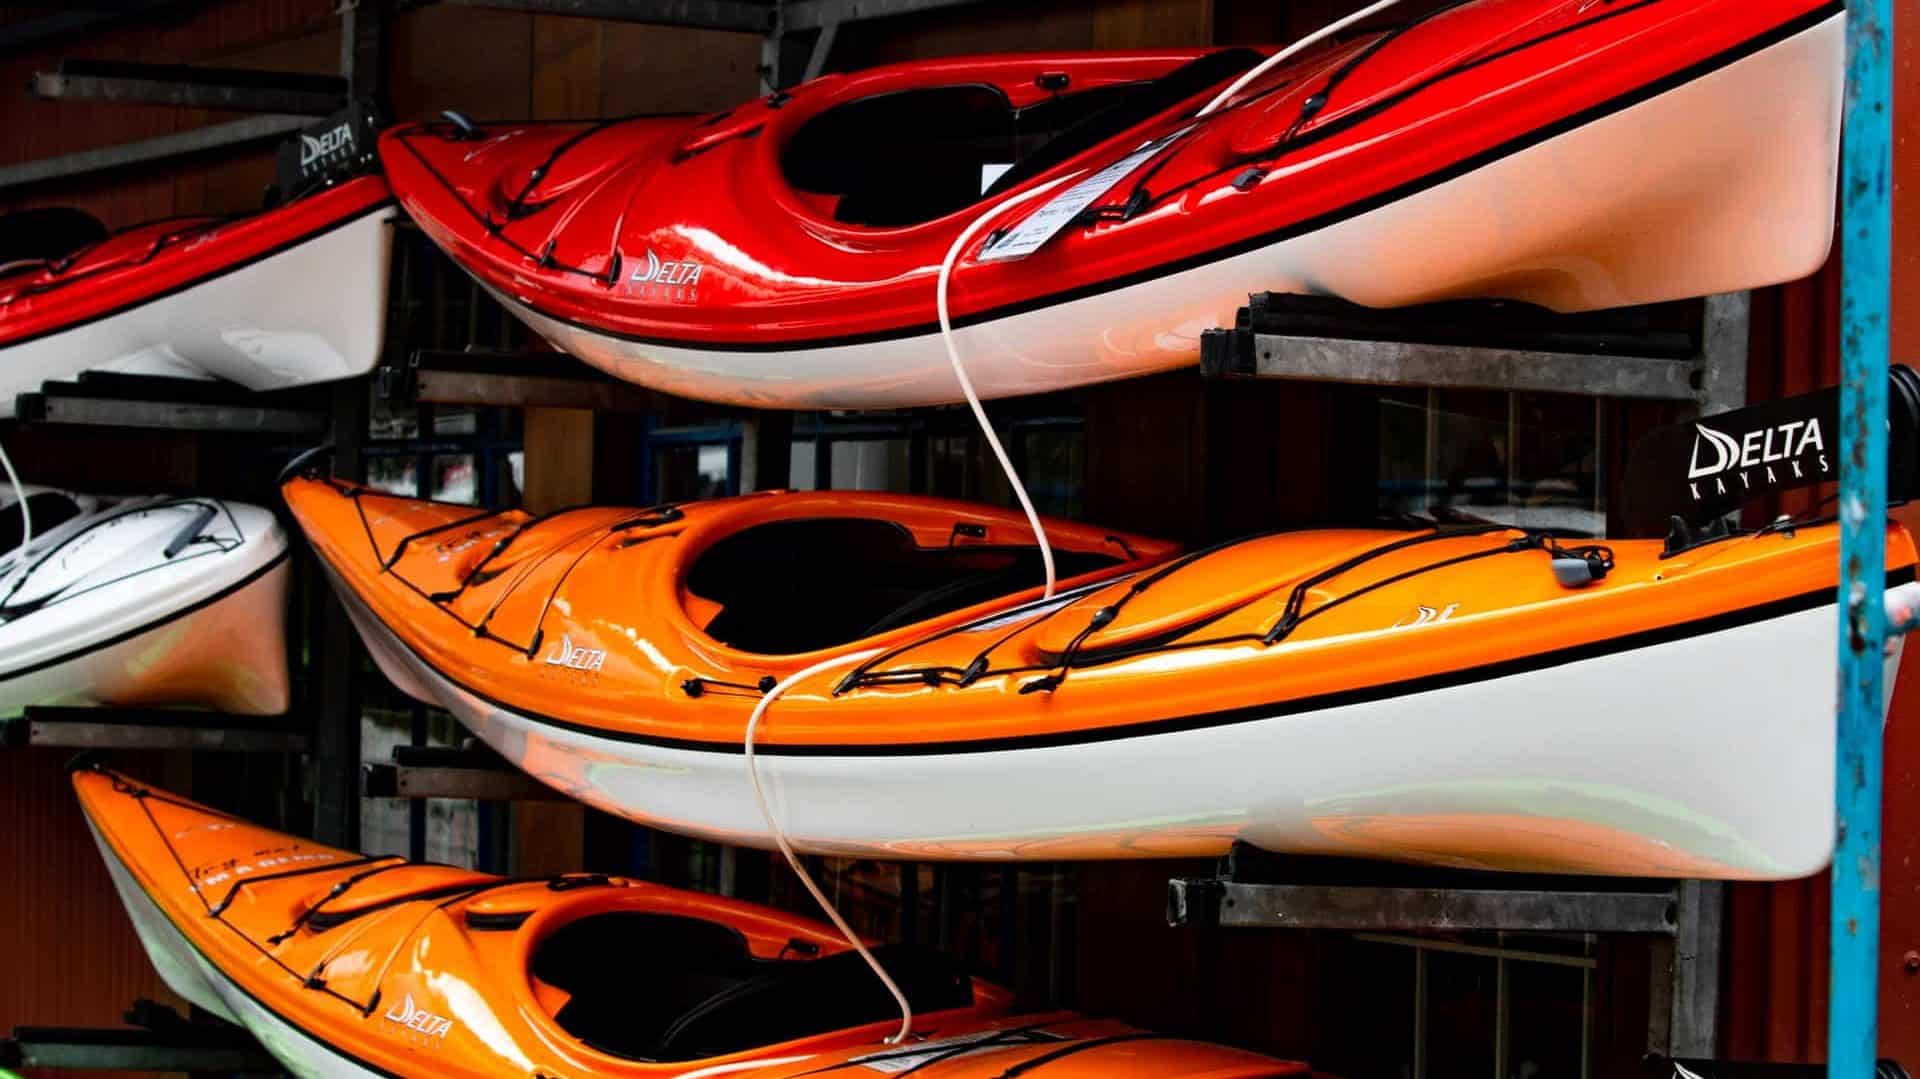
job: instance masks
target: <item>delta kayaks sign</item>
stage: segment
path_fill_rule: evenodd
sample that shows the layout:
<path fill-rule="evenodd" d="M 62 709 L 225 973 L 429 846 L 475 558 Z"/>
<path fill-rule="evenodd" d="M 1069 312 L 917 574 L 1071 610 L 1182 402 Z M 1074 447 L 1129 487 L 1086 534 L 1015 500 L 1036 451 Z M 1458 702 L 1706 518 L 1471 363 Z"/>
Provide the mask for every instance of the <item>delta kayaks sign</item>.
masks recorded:
<path fill-rule="evenodd" d="M 1838 480 L 1840 459 L 1839 388 L 1832 388 L 1658 428 L 1644 436 L 1630 455 L 1626 488 L 1633 498 L 1626 508 L 1628 535 L 1658 534 L 1676 516 L 1691 524 L 1701 524 L 1766 496 Z M 1889 493 L 1894 498 L 1910 497 L 1916 484 L 1915 431 L 1920 428 L 1920 376 L 1906 365 L 1895 365 L 1890 372 L 1889 415 Z"/>
<path fill-rule="evenodd" d="M 292 199 L 326 184 L 372 170 L 375 159 L 375 145 L 381 123 L 373 104 L 365 102 L 355 102 L 346 108 L 298 132 L 296 137 L 283 142 L 277 152 L 276 171 L 278 186 L 284 199 Z"/>

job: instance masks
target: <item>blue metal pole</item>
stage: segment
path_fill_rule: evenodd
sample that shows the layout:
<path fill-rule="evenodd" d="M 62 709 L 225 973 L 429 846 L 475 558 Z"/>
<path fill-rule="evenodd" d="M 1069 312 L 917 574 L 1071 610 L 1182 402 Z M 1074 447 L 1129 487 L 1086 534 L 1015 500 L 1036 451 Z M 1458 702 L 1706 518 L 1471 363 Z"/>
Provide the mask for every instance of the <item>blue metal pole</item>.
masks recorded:
<path fill-rule="evenodd" d="M 1847 77 L 1842 182 L 1842 378 L 1839 440 L 1841 553 L 1839 601 L 1836 845 L 1833 862 L 1828 1075 L 1850 1079 L 1871 1079 L 1876 1055 L 1882 792 L 1882 729 L 1887 448 L 1886 429 L 1889 345 L 1891 68 L 1893 33 L 1891 0 L 1850 0 L 1847 13 Z"/>

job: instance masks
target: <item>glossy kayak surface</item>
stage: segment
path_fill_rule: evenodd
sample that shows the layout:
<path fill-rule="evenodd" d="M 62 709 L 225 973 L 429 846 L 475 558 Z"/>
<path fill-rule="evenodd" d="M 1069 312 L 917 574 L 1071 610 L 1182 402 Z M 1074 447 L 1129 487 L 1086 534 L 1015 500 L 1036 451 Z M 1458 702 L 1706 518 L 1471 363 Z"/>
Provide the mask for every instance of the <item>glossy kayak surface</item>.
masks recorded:
<path fill-rule="evenodd" d="M 367 1076 L 743 1076 L 765 1079 L 823 1074 L 897 1074 L 909 1068 L 932 1079 L 988 1079 L 1012 1068 L 1066 1078 L 1194 1076 L 1228 1079 L 1306 1075 L 1305 1067 L 1225 1047 L 1152 1036 L 1122 1024 L 1065 1014 L 1009 1016 L 1010 994 L 966 975 L 936 952 L 883 946 L 875 952 L 917 1006 L 913 1038 L 899 1047 L 883 1043 L 900 1022 L 893 999 L 831 927 L 766 907 L 619 878 L 584 876 L 517 881 L 450 867 L 354 854 L 248 824 L 102 769 L 77 771 L 73 781 L 114 881 L 150 956 L 169 985 L 198 1006 L 245 1027 L 296 1076 L 355 1079 Z"/>
<path fill-rule="evenodd" d="M 1821 0 L 1470 0 L 1389 29 L 1310 49 L 1257 79 L 1217 113 L 1194 115 L 1267 52 L 1245 49 L 990 55 L 929 60 L 829 76 L 710 117 L 643 117 L 605 124 L 405 125 L 382 136 L 379 151 L 401 205 L 464 267 L 550 342 L 616 375 L 685 396 L 788 408 L 898 407 L 960 400 L 935 324 L 935 273 L 963 228 L 987 211 L 994 216 L 960 255 L 950 295 L 961 351 L 983 396 L 1038 392 L 1193 363 L 1202 330 L 1227 324 L 1253 291 L 1313 293 L 1381 307 L 1463 298 L 1500 298 L 1572 312 L 1748 288 L 1804 276 L 1825 260 L 1833 223 L 1843 59 L 1843 8 Z M 1067 222 L 1043 243 L 1014 244 L 1042 216 Z M 1051 184 L 1045 197 L 996 212 L 1002 201 Z"/>
<path fill-rule="evenodd" d="M 706 522 L 786 511 L 836 537 L 836 518 L 901 496 L 776 494 L 654 511 L 577 510 L 536 523 L 296 478 L 284 490 L 378 663 L 407 693 L 446 708 L 512 762 L 573 797 L 651 825 L 741 844 L 771 842 L 750 794 L 742 743 L 749 712 L 773 683 L 820 662 L 772 705 L 756 737 L 759 767 L 795 842 L 818 853 L 993 860 L 1219 854 L 1236 838 L 1279 851 L 1370 856 L 1484 868 L 1666 876 L 1785 878 L 1817 871 L 1831 849 L 1832 664 L 1818 644 L 1831 636 L 1838 529 L 1820 522 L 1719 539 L 1670 554 L 1652 539 L 1583 546 L 1501 526 L 1280 532 L 1177 558 L 1137 537 L 1124 540 L 1142 563 L 1113 563 L 1042 603 L 1029 590 L 864 637 L 866 585 L 889 580 L 910 548 L 754 543 L 798 534 L 748 529 L 731 550 Z M 1910 602 L 1915 554 L 1905 530 L 1889 529 L 1889 602 Z M 1061 528 L 1060 542 L 1090 555 L 1106 549 L 1102 530 Z M 918 539 L 944 552 L 956 517 L 945 516 Z M 806 642 L 801 655 L 756 653 L 753 648 Z"/>

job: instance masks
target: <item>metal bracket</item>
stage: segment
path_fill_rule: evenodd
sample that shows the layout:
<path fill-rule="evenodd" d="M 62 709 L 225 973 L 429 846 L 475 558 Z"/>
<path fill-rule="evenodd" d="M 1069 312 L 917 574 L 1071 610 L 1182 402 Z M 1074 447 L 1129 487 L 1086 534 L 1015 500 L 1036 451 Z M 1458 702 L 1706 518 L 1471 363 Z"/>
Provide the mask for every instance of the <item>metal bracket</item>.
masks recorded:
<path fill-rule="evenodd" d="M 756 3 L 751 0 L 450 0 L 454 5 L 571 16 L 637 23 L 678 26 L 761 34 L 769 31 L 774 23 L 776 4 L 769 2 Z"/>
<path fill-rule="evenodd" d="M 272 114 L 256 116 L 117 145 L 0 167 L 0 190 L 120 168 L 279 138 L 299 129 L 310 122 L 310 117 Z"/>
<path fill-rule="evenodd" d="M 1238 928 L 1317 929 L 1356 931 L 1506 931 L 1645 933 L 1671 937 L 1680 932 L 1679 888 L 1675 883 L 1607 878 L 1551 877 L 1406 867 L 1317 858 L 1287 858 L 1237 843 L 1216 876 L 1169 880 L 1168 924 Z"/>
<path fill-rule="evenodd" d="M 44 382 L 40 391 L 18 394 L 14 413 L 22 424 L 58 424 L 281 435 L 313 435 L 327 430 L 326 412 L 310 406 L 310 398 L 297 391 L 255 393 L 237 385 L 211 380 L 129 375 L 106 372 L 82 372 L 74 382 Z"/>
<path fill-rule="evenodd" d="M 62 62 L 56 71 L 34 73 L 29 87 L 43 101 L 85 100 L 236 111 L 324 116 L 346 107 L 346 79 L 339 77 L 258 70 L 70 59 Z"/>
<path fill-rule="evenodd" d="M 0 748 L 57 747 L 83 749 L 179 749 L 265 753 L 302 753 L 309 743 L 304 723 L 290 716 L 242 717 L 210 712 L 158 709 L 126 709 L 103 707 L 28 706 L 20 717 L 0 721 Z"/>
<path fill-rule="evenodd" d="M 402 402 L 456 404 L 505 407 L 556 407 L 627 413 L 659 412 L 662 398 L 652 390 L 615 379 L 559 352 L 512 352 L 419 350 L 413 353 L 406 366 L 382 365 L 375 374 L 382 398 Z"/>
<path fill-rule="evenodd" d="M 368 797 L 413 799 L 432 798 L 455 798 L 485 801 L 534 801 L 565 800 L 565 795 L 514 768 L 492 751 L 481 747 L 458 748 L 397 746 L 393 750 L 393 764 L 368 764 L 363 771 L 363 793 Z"/>
<path fill-rule="evenodd" d="M 225 1023 L 189 1023 L 170 1008 L 145 999 L 136 1001 L 124 1017 L 134 1028 L 17 1027 L 0 1042 L 0 1067 L 11 1069 L 59 1069 L 247 1074 L 277 1074 L 283 1069 L 247 1032 Z"/>
<path fill-rule="evenodd" d="M 1245 377 L 1379 385 L 1572 393 L 1598 397 L 1685 401 L 1711 412 L 1744 404 L 1747 302 L 1745 293 L 1707 299 L 1698 342 L 1676 342 L 1656 333 L 1641 335 L 1602 316 L 1554 316 L 1527 312 L 1506 304 L 1436 304 L 1444 313 L 1429 321 L 1421 310 L 1381 312 L 1319 298 L 1255 295 L 1234 328 L 1204 332 L 1201 344 L 1201 374 L 1211 378 Z M 1484 342 L 1463 328 L 1475 323 L 1472 311 L 1502 312 L 1492 318 L 1494 339 Z"/>

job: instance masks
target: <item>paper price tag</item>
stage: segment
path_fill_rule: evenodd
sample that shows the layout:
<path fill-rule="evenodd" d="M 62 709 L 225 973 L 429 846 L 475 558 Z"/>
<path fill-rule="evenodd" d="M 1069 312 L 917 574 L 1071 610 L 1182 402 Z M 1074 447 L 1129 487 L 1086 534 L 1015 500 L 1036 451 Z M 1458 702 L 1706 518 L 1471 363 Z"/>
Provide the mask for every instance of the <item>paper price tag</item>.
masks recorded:
<path fill-rule="evenodd" d="M 1022 258 L 1040 248 L 1079 216 L 1084 210 L 1109 192 L 1150 158 L 1185 133 L 1184 129 L 1148 143 L 1053 197 L 1011 229 L 984 247 L 977 261 L 1001 261 Z"/>

